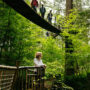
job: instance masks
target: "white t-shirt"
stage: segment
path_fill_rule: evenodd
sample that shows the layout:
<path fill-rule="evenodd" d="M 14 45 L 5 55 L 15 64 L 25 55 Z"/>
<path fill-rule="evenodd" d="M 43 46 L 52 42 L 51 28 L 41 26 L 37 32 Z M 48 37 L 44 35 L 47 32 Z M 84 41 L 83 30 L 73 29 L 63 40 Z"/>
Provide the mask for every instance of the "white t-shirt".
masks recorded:
<path fill-rule="evenodd" d="M 41 59 L 39 60 L 36 58 L 34 58 L 34 63 L 36 67 L 39 67 L 44 65 Z"/>

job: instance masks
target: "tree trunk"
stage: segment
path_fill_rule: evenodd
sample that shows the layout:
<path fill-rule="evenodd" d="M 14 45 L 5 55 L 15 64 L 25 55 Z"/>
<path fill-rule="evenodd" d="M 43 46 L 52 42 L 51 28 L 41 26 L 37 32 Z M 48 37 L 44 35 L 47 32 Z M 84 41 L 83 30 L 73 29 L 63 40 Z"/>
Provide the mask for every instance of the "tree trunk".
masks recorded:
<path fill-rule="evenodd" d="M 67 16 L 72 12 L 69 10 L 73 9 L 73 0 L 66 0 L 66 16 Z"/>
<path fill-rule="evenodd" d="M 72 40 L 68 37 L 70 36 L 66 36 L 65 39 L 65 79 L 69 76 L 70 76 L 74 75 L 75 71 L 74 67 L 74 63 L 73 50 L 74 52 Z M 66 0 L 66 16 L 67 16 L 72 12 L 69 10 L 73 9 L 73 0 Z"/>

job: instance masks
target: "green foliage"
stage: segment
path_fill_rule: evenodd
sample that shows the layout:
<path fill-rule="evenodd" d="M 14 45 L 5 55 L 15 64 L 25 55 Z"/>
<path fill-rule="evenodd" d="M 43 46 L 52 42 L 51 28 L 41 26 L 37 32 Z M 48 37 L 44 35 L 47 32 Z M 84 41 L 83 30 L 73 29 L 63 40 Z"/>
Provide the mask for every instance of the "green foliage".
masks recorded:
<path fill-rule="evenodd" d="M 64 36 L 68 36 L 72 37 L 74 35 L 72 34 L 77 34 L 78 32 L 78 34 L 82 33 L 82 32 L 87 30 L 86 25 L 87 19 L 86 18 L 84 19 L 80 18 L 83 16 L 80 16 L 77 9 L 74 9 L 70 11 L 73 12 L 68 15 L 70 16 L 64 17 L 58 15 L 57 21 L 60 25 L 62 28 L 63 33 L 61 34 Z"/>
<path fill-rule="evenodd" d="M 70 15 L 66 17 L 62 17 L 61 15 L 56 16 L 59 18 L 57 18 L 57 22 L 59 23 L 62 28 L 63 34 L 62 32 L 62 36 L 69 36 L 69 39 L 72 40 L 73 46 L 73 48 L 69 48 L 69 49 L 73 49 L 73 51 L 74 49 L 73 54 L 69 54 L 68 52 L 68 56 L 69 56 L 71 57 L 67 59 L 70 59 L 67 66 L 68 67 L 70 68 L 71 67 L 70 62 L 73 62 L 73 66 L 75 69 L 76 74 L 78 72 L 84 74 L 90 71 L 90 67 L 89 66 L 90 62 L 89 58 L 90 54 L 88 53 L 90 53 L 90 49 L 89 49 L 90 47 L 88 43 L 88 41 L 89 37 L 88 39 L 89 28 L 88 30 L 89 24 L 88 26 L 87 20 L 89 17 L 89 12 L 88 14 L 86 13 L 90 11 L 88 10 L 87 10 L 79 12 L 78 10 L 74 9 L 70 11 L 73 13 L 70 13 Z M 82 68 L 84 69 L 81 69 Z"/>
<path fill-rule="evenodd" d="M 56 60 L 61 61 L 59 62 L 63 62 L 64 58 L 64 52 L 62 48 L 61 49 L 62 45 L 62 43 L 59 39 L 59 41 L 54 39 L 51 37 L 49 37 L 49 38 L 41 40 L 42 45 L 41 50 L 43 54 L 43 58 L 47 64 L 47 62 L 52 62 Z"/>
<path fill-rule="evenodd" d="M 71 14 L 67 17 L 59 15 L 57 15 L 57 21 L 61 28 L 63 32 L 61 35 L 63 36 L 63 38 L 53 38 L 52 36 L 48 37 L 45 36 L 46 31 L 33 23 L 26 19 L 11 8 L 9 6 L 2 2 L 2 0 L 0 2 L 0 12 L 3 12 L 1 13 L 0 14 L 0 64 L 13 65 L 15 65 L 15 63 L 18 59 L 21 63 L 21 65 L 29 66 L 34 65 L 33 62 L 34 57 L 36 52 L 40 50 L 43 54 L 43 59 L 42 57 L 43 62 L 47 65 L 46 72 L 46 74 L 47 78 L 51 77 L 55 77 L 55 75 L 57 75 L 61 74 L 62 78 L 64 76 L 65 62 L 65 55 L 68 55 L 66 54 L 65 53 L 65 44 L 64 42 L 65 38 L 64 38 L 65 36 L 69 36 L 69 39 L 72 40 L 73 46 L 73 50 L 74 50 L 73 54 L 71 54 L 69 53 L 68 57 L 71 61 L 67 64 L 67 68 L 68 67 L 72 68 L 72 63 L 70 63 L 71 62 L 75 62 L 73 63 L 73 67 L 75 68 L 75 75 L 78 76 L 78 75 L 85 76 L 90 72 L 90 46 L 88 43 L 89 40 L 88 35 L 89 29 L 89 25 L 86 20 L 90 18 L 90 13 L 89 15 L 90 10 L 80 11 L 73 9 Z M 78 85 L 82 86 L 82 83 L 78 82 L 79 83 Z M 28 0 L 25 2 L 28 3 L 29 6 L 30 4 Z M 72 77 L 69 78 L 72 80 Z M 83 79 L 82 76 L 81 79 Z M 59 6 L 55 7 L 56 8 Z M 77 80 L 79 79 L 74 79 Z M 76 78 L 78 78 L 77 76 Z M 58 3 L 58 0 L 57 1 Z"/>
<path fill-rule="evenodd" d="M 89 90 L 90 88 L 90 84 L 89 86 L 90 81 L 86 75 L 82 75 L 82 74 L 78 76 L 73 76 L 72 78 L 68 78 L 66 82 L 67 85 L 71 85 L 74 89 L 75 90 Z"/>
<path fill-rule="evenodd" d="M 0 8 L 1 11 L 0 12 L 3 12 L 1 13 L 0 14 L 0 43 L 1 47 L 0 52 L 1 52 L 0 54 L 1 60 L 1 64 L 15 65 L 16 60 L 18 60 L 22 61 L 23 59 L 24 58 L 29 59 L 29 60 L 33 58 L 34 57 L 35 49 L 36 51 L 37 42 L 36 44 L 37 40 L 36 37 L 40 35 L 41 34 L 36 34 L 41 31 L 39 27 L 33 24 L 29 21 L 23 17 L 19 14 L 15 12 L 15 11 L 5 4 L 6 3 L 1 2 L 0 5 L 3 5 Z M 35 30 L 36 28 L 36 32 Z"/>
<path fill-rule="evenodd" d="M 63 78 L 64 72 L 64 67 L 63 63 L 61 63 L 57 61 L 52 61 L 54 62 L 49 62 L 47 63 L 46 74 L 47 78 L 51 78 L 49 77 L 54 78 L 55 78 L 55 76 L 60 74 Z"/>

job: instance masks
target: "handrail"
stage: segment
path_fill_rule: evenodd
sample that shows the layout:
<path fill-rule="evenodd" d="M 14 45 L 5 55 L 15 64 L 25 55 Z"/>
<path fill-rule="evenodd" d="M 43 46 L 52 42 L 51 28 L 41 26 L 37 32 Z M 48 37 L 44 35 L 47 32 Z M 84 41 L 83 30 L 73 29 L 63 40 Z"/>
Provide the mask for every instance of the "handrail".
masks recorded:
<path fill-rule="evenodd" d="M 42 67 L 30 66 L 20 66 L 19 69 L 30 69 L 28 68 L 32 69 L 36 68 L 40 68 Z"/>
<path fill-rule="evenodd" d="M 19 66 L 18 70 L 19 69 L 31 69 L 40 68 L 42 67 L 30 66 Z M 0 65 L 0 69 L 17 69 L 17 67 L 16 66 L 12 66 Z"/>
<path fill-rule="evenodd" d="M 12 66 L 0 65 L 0 69 L 17 69 L 17 67 L 13 66 Z"/>

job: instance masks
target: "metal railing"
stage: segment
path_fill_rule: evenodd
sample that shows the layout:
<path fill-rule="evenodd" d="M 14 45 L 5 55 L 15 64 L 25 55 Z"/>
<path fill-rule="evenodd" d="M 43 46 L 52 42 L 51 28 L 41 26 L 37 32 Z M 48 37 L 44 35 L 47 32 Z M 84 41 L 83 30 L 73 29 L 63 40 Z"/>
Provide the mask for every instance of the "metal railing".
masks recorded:
<path fill-rule="evenodd" d="M 26 66 L 25 68 L 25 66 L 17 67 L 6 66 L 0 65 L 0 90 L 42 90 L 42 89 L 44 86 L 44 79 L 42 78 L 45 74 L 45 71 L 43 67 L 33 67 L 35 66 L 30 67 Z"/>

